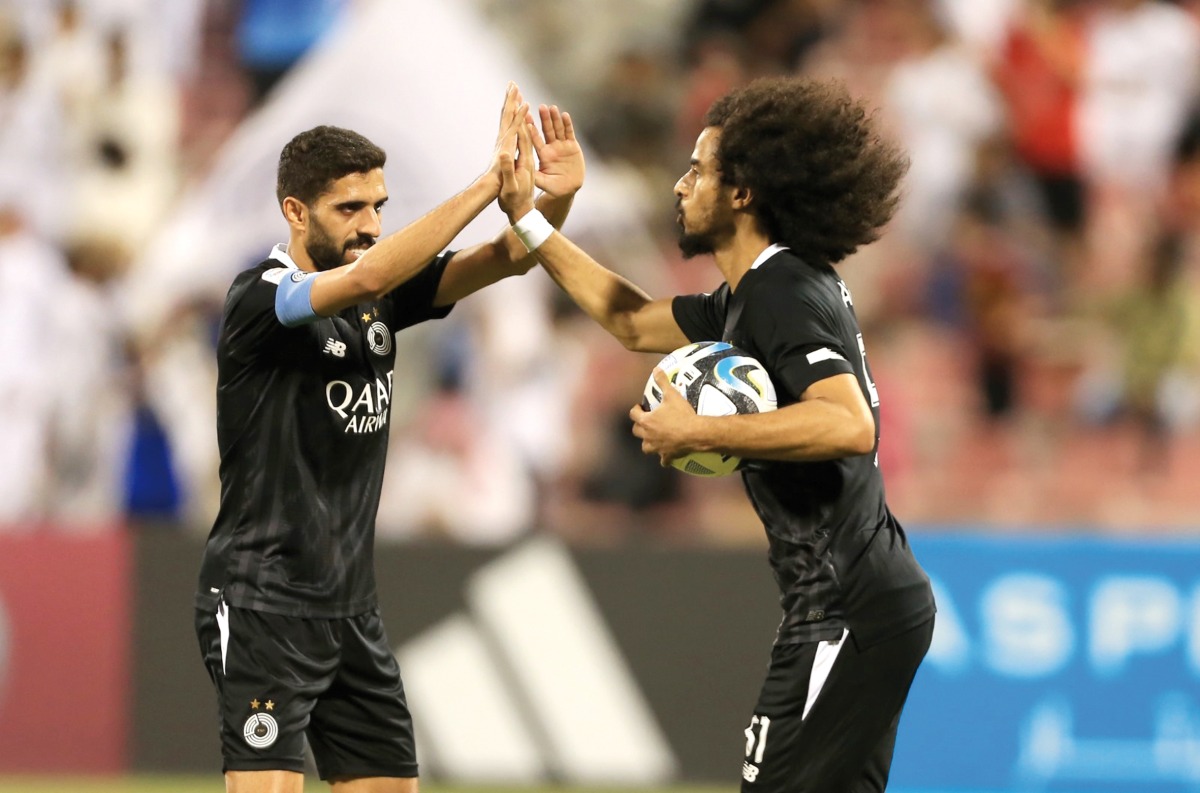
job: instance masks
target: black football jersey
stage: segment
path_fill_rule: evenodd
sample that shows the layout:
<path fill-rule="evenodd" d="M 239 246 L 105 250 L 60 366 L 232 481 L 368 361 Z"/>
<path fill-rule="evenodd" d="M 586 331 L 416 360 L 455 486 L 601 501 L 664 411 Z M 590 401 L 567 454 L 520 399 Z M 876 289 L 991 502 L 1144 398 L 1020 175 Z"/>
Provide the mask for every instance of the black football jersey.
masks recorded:
<path fill-rule="evenodd" d="M 217 428 L 220 457 L 221 503 L 202 561 L 196 606 L 212 610 L 221 596 L 229 605 L 293 616 L 319 618 L 354 616 L 376 606 L 373 556 L 375 521 L 384 471 L 394 379 L 413 374 L 396 368 L 395 332 L 428 319 L 445 316 L 451 307 L 433 307 L 434 295 L 451 254 L 447 252 L 387 296 L 290 329 L 275 314 L 276 288 L 283 278 L 303 277 L 280 245 L 267 260 L 237 276 L 227 295 L 218 344 Z"/>
<path fill-rule="evenodd" d="M 929 580 L 912 555 L 904 530 L 888 509 L 876 451 L 868 454 L 815 462 L 745 461 L 742 472 L 745 489 L 768 534 L 770 562 L 781 594 L 783 616 L 777 642 L 792 643 L 835 638 L 847 627 L 862 646 L 916 626 L 933 615 L 934 607 Z M 811 265 L 780 246 L 770 246 L 732 292 L 726 283 L 710 294 L 677 297 L 673 303 L 674 318 L 691 341 L 722 340 L 746 351 L 761 362 L 773 380 L 781 409 L 796 402 L 813 382 L 843 373 L 855 375 L 875 417 L 877 451 L 880 422 L 878 393 L 870 376 L 865 348 L 848 289 L 830 265 Z"/>

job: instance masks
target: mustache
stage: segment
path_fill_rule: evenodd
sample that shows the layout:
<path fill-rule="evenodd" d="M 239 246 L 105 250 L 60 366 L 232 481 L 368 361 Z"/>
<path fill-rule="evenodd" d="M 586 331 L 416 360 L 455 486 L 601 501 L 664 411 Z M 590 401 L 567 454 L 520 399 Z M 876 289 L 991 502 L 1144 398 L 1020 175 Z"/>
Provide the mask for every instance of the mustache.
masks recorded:
<path fill-rule="evenodd" d="M 349 250 L 355 248 L 361 248 L 368 249 L 376 243 L 376 239 L 373 237 L 365 235 L 360 235 L 354 239 L 347 241 L 344 245 L 344 250 Z"/>

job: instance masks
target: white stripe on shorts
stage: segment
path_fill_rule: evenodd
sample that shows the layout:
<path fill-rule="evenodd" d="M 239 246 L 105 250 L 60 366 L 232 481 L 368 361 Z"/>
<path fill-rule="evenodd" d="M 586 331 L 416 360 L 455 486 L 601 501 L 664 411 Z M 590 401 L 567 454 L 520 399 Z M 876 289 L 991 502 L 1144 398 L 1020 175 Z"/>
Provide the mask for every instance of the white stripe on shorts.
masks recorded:
<path fill-rule="evenodd" d="M 807 717 L 825 683 L 843 645 L 848 638 L 849 632 L 848 628 L 843 631 L 842 637 L 837 642 L 827 641 L 821 641 L 817 648 L 810 676 L 807 698 L 802 715 L 802 720 Z"/>
<path fill-rule="evenodd" d="M 222 666 L 222 672 L 225 673 L 226 660 L 229 637 L 229 616 L 228 609 L 222 597 L 217 604 L 216 617 L 220 635 Z"/>

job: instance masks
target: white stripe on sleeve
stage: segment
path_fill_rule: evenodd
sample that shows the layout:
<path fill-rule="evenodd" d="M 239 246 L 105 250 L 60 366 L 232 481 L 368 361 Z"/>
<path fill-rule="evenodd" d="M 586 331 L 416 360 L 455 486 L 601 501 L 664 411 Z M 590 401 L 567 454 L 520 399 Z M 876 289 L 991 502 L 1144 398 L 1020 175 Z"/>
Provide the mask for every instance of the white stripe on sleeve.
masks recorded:
<path fill-rule="evenodd" d="M 831 349 L 826 347 L 814 351 L 807 354 L 807 362 L 811 365 L 827 360 L 846 360 L 842 355 Z"/>

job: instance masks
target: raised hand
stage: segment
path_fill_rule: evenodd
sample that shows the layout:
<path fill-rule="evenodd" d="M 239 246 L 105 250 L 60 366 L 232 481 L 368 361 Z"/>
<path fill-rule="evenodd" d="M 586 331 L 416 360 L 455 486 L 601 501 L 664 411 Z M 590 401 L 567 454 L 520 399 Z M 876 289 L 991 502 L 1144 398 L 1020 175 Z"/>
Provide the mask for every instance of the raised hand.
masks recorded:
<path fill-rule="evenodd" d="M 539 105 L 541 132 L 533 128 L 532 139 L 538 160 L 538 169 L 535 175 L 535 185 L 547 194 L 556 198 L 573 195 L 583 184 L 585 173 L 585 163 L 582 150 L 576 139 L 570 114 L 560 111 L 556 105 Z M 532 127 L 532 118 L 528 121 Z"/>
<path fill-rule="evenodd" d="M 487 173 L 494 176 L 498 194 L 502 181 L 501 170 L 506 159 L 511 167 L 513 158 L 516 154 L 518 132 L 526 126 L 530 106 L 524 101 L 518 88 L 514 82 L 508 82 L 500 118 L 498 133 Z"/>
<path fill-rule="evenodd" d="M 509 217 L 510 222 L 515 222 L 534 207 L 534 192 L 535 173 L 532 137 L 536 131 L 532 124 L 527 123 L 523 115 L 522 122 L 515 131 L 516 143 L 516 159 L 508 152 L 501 153 L 500 168 L 501 184 L 498 197 L 499 206 Z"/>

